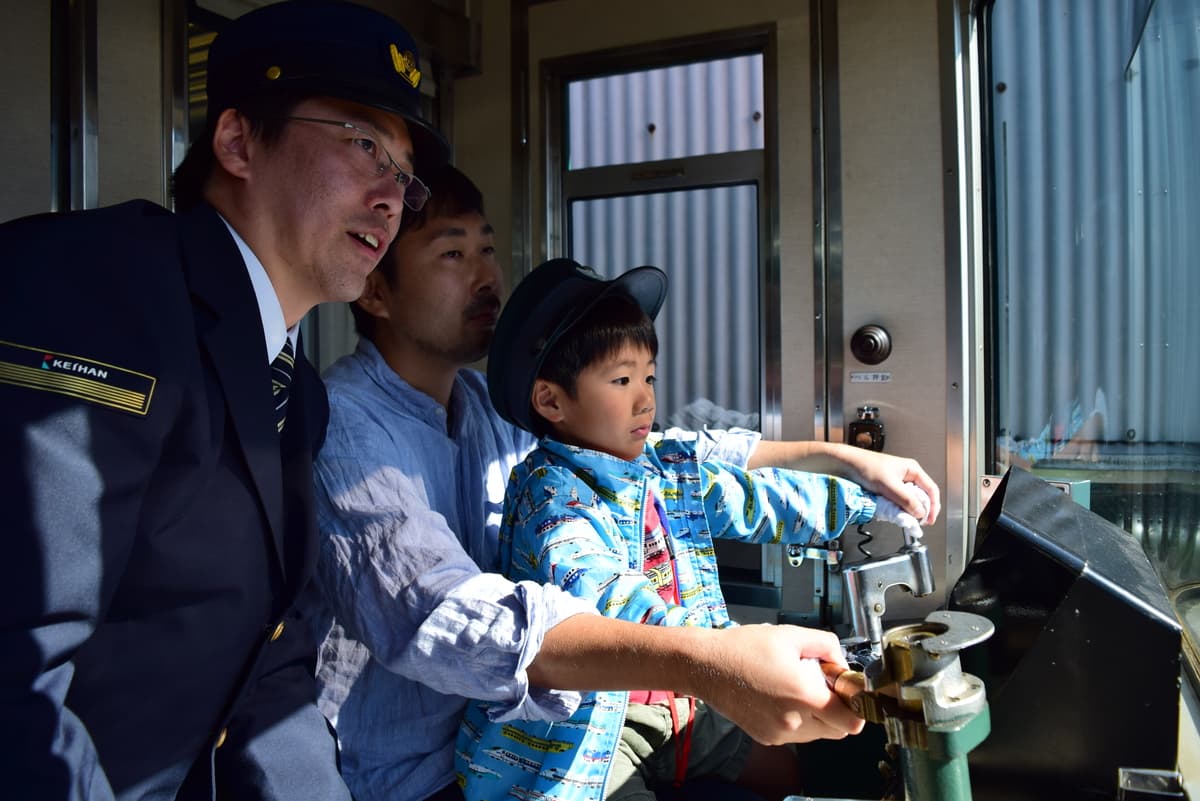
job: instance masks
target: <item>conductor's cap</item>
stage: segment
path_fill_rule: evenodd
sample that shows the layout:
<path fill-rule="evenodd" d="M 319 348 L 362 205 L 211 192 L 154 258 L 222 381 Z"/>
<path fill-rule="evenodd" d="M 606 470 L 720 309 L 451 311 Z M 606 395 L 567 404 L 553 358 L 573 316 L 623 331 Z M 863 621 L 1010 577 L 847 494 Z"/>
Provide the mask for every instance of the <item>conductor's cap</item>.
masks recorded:
<path fill-rule="evenodd" d="M 415 41 L 401 25 L 387 15 L 352 3 L 333 0 L 287 0 L 255 9 L 234 20 L 217 35 L 210 48 L 207 67 L 208 121 L 211 127 L 221 112 L 251 98 L 279 92 L 344 99 L 398 114 L 407 122 L 418 160 L 426 164 L 444 161 L 449 157 L 446 141 L 421 115 L 419 58 Z"/>

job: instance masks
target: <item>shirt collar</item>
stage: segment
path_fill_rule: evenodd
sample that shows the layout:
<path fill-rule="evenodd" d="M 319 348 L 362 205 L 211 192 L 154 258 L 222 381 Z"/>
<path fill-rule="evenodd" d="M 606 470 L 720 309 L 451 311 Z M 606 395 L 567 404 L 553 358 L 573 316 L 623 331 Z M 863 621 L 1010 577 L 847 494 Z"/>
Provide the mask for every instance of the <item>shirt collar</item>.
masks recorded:
<path fill-rule="evenodd" d="M 225 218 L 220 216 L 232 236 L 242 256 L 255 293 L 266 344 L 266 359 L 269 364 L 283 349 L 285 340 L 291 342 L 294 352 L 299 325 L 287 328 L 280 302 L 264 266 L 245 241 Z"/>
<path fill-rule="evenodd" d="M 539 442 L 539 448 L 567 461 L 575 466 L 577 475 L 581 469 L 588 475 L 587 483 L 610 491 L 621 497 L 632 492 L 636 495 L 642 479 L 655 476 L 660 472 L 648 456 L 651 451 L 650 445 L 645 446 L 642 453 L 635 460 L 629 461 L 603 452 L 564 443 L 550 437 L 544 437 Z"/>
<path fill-rule="evenodd" d="M 454 421 L 455 431 L 447 430 L 447 409 L 429 395 L 411 385 L 391 368 L 374 344 L 365 337 L 360 337 L 354 355 L 360 362 L 365 373 L 406 412 L 452 437 L 457 437 L 470 414 L 465 408 L 461 371 L 456 376 L 450 399 L 450 416 Z"/>

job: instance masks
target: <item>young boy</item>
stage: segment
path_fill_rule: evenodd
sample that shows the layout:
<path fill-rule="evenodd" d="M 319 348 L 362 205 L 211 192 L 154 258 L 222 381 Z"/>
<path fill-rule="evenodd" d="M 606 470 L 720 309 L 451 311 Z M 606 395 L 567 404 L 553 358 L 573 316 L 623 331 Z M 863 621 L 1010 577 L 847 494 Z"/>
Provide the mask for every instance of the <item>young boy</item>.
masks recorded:
<path fill-rule="evenodd" d="M 879 519 L 918 525 L 894 505 L 841 478 L 781 469 L 744 470 L 718 461 L 697 462 L 694 434 L 653 435 L 656 340 L 653 321 L 666 295 L 666 275 L 652 266 L 634 269 L 609 282 L 569 260 L 559 259 L 540 265 L 514 291 L 498 323 L 489 358 L 489 391 L 496 409 L 503 417 L 541 437 L 540 444 L 511 474 L 500 537 L 500 560 L 509 578 L 551 582 L 592 603 L 605 615 L 653 625 L 723 627 L 731 625 L 719 586 L 712 537 L 726 537 L 752 542 L 810 542 L 838 537 L 847 525 Z M 654 790 L 698 778 L 734 782 L 772 799 L 800 790 L 792 750 L 760 746 L 706 704 L 665 692 L 593 692 L 565 724 L 489 721 L 486 703 L 469 706 L 457 742 L 457 769 L 468 801 L 506 797 L 573 799 L 655 799 Z"/>

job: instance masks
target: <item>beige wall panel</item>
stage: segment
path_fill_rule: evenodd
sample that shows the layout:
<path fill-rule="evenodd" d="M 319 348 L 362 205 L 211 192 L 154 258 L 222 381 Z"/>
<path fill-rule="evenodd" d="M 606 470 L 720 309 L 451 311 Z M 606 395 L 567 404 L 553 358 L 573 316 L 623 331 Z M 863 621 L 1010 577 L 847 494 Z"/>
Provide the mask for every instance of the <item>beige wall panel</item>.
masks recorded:
<path fill-rule="evenodd" d="M 98 202 L 102 206 L 142 197 L 164 204 L 162 193 L 163 154 L 166 137 L 163 130 L 160 0 L 124 0 L 99 3 L 97 16 L 98 130 Z"/>
<path fill-rule="evenodd" d="M 557 0 L 530 8 L 531 59 L 548 58 L 739 27 L 785 19 L 807 17 L 808 3 L 794 0 L 748 0 L 733 4 L 725 0 Z"/>
<path fill-rule="evenodd" d="M 456 80 L 454 86 L 454 120 L 455 164 L 474 180 L 483 193 L 487 215 L 496 230 L 496 247 L 506 267 L 510 267 L 512 248 L 512 180 L 511 176 L 512 122 L 510 95 L 510 16 L 508 0 L 491 0 L 477 4 L 482 28 L 482 69 L 480 75 Z M 522 273 L 523 265 L 511 265 L 514 276 Z"/>
<path fill-rule="evenodd" d="M 0 88 L 4 125 L 0 127 L 0 168 L 4 174 L 3 190 L 0 194 L 0 221 L 49 210 L 51 202 L 51 144 L 49 135 L 51 122 L 50 87 L 51 82 L 50 57 L 51 24 L 49 3 L 41 2 L 6 2 L 0 12 Z"/>
<path fill-rule="evenodd" d="M 811 439 L 815 437 L 814 411 L 816 389 L 814 381 L 815 345 L 815 318 L 813 245 L 813 202 L 810 25 L 806 14 L 801 17 L 780 20 L 777 26 L 779 103 L 779 246 L 780 250 L 782 422 L 780 437 L 784 439 Z"/>
<path fill-rule="evenodd" d="M 886 450 L 915 458 L 944 486 L 947 436 L 944 212 L 937 12 L 935 0 L 860 0 L 839 7 L 840 89 L 842 135 L 844 278 L 843 316 L 845 341 L 844 412 L 848 422 L 859 405 L 877 405 L 886 426 Z M 858 326 L 880 322 L 893 336 L 893 354 L 877 368 L 860 364 L 849 353 L 849 339 Z M 925 536 L 933 558 L 938 590 L 947 588 L 945 516 Z M 889 613 L 923 615 L 940 597 L 918 604 L 900 590 L 889 596 Z M 852 371 L 889 371 L 892 380 L 887 384 L 850 383 Z M 899 537 L 878 542 L 877 553 L 899 544 Z"/>

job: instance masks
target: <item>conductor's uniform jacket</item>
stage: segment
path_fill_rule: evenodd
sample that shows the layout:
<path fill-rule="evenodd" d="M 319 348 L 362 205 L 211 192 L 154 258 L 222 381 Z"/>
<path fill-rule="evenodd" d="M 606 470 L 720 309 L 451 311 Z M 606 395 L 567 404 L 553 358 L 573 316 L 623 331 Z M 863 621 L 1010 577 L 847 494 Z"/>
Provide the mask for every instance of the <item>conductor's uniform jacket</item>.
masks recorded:
<path fill-rule="evenodd" d="M 0 226 L 0 518 L 4 547 L 0 597 L 0 797 L 45 799 L 342 798 L 330 732 L 313 704 L 313 639 L 308 625 L 289 610 L 312 575 L 317 544 L 311 502 L 311 465 L 328 417 L 323 387 L 313 368 L 297 353 L 284 431 L 276 428 L 261 316 L 243 258 L 220 217 L 207 205 L 178 216 L 150 203 L 136 202 L 89 212 L 33 217 Z"/>

